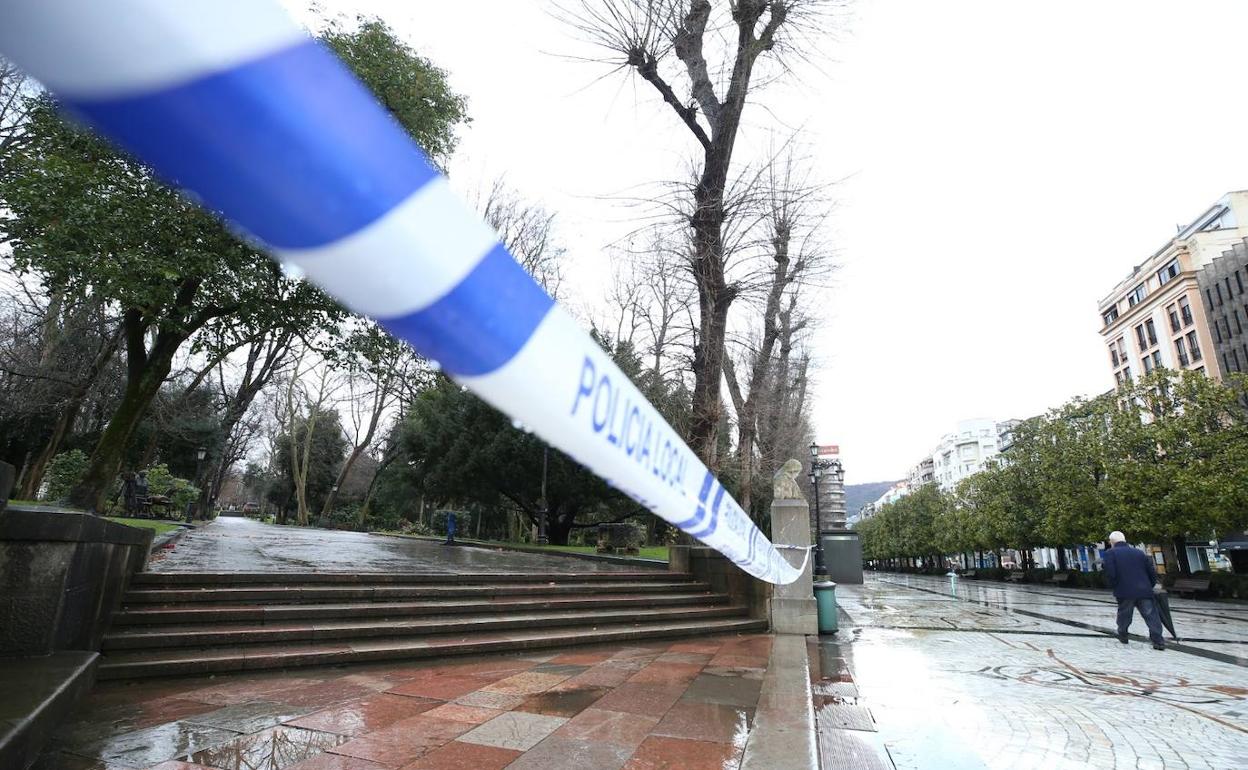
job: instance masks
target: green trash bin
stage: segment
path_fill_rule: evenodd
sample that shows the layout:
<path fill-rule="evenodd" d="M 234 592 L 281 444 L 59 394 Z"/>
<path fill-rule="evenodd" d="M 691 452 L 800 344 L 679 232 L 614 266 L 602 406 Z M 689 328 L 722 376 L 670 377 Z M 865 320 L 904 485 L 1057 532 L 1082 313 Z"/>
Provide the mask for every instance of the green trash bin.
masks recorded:
<path fill-rule="evenodd" d="M 835 633 L 838 629 L 837 605 L 835 593 L 836 583 L 831 581 L 822 581 L 814 583 L 814 591 L 817 604 L 818 628 L 820 634 L 828 634 Z"/>

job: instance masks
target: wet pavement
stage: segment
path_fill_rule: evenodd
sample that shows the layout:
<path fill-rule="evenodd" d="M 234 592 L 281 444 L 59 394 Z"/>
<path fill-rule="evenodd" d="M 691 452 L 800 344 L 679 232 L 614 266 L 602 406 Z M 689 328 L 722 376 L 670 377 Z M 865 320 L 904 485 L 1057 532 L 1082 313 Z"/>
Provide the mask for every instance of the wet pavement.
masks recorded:
<path fill-rule="evenodd" d="M 183 535 L 171 549 L 161 550 L 154 558 L 149 569 L 159 572 L 379 572 L 396 571 L 442 573 L 627 571 L 639 569 L 637 565 L 464 546 L 446 546 L 437 541 L 300 527 L 271 525 L 240 517 L 222 517 Z"/>
<path fill-rule="evenodd" d="M 955 585 L 947 578 L 869 574 L 864 586 L 838 586 L 838 600 L 846 618 L 833 649 L 854 675 L 839 704 L 859 706 L 866 713 L 839 712 L 847 719 L 860 718 L 863 734 L 879 738 L 897 768 L 1048 770 L 1052 768 L 1207 768 L 1223 770 L 1248 767 L 1248 604 L 1171 599 L 1179 638 L 1164 653 L 1151 648 L 1137 617 L 1132 642 L 1123 646 L 1112 635 L 1115 608 L 1109 592 L 961 580 Z"/>
<path fill-rule="evenodd" d="M 460 658 L 441 666 L 415 663 L 194 678 L 101 686 L 83 703 L 50 744 L 57 749 L 35 765 L 35 770 L 485 770 L 507 767 L 516 770 L 735 770 L 752 747 L 755 719 L 770 725 L 769 763 L 746 766 L 771 770 L 811 767 L 807 735 L 781 740 L 789 716 L 786 684 L 792 672 L 771 666 L 773 636 L 748 635 L 692 640 L 578 648 L 547 654 Z"/>

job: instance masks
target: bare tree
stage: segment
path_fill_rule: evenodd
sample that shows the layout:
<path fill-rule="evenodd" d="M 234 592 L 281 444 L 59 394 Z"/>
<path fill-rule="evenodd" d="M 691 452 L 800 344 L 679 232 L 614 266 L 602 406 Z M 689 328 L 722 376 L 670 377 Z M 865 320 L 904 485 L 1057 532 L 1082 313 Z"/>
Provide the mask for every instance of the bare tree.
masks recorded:
<path fill-rule="evenodd" d="M 500 180 L 494 183 L 482 200 L 479 196 L 478 205 L 484 220 L 496 230 L 502 242 L 517 260 L 551 296 L 557 297 L 563 282 L 562 260 L 565 250 L 554 238 L 554 215 L 539 205 L 526 201 L 514 190 Z"/>
<path fill-rule="evenodd" d="M 309 520 L 307 485 L 312 458 L 313 440 L 317 423 L 341 385 L 333 369 L 323 360 L 308 361 L 308 348 L 301 345 L 292 366 L 285 379 L 282 396 L 274 401 L 276 421 L 285 428 L 289 442 L 291 471 L 297 507 L 296 520 L 299 525 L 306 526 Z"/>
<path fill-rule="evenodd" d="M 585 40 L 611 53 L 608 62 L 620 69 L 628 68 L 650 85 L 681 122 L 701 149 L 701 162 L 692 191 L 688 223 L 692 231 L 691 265 L 698 297 L 698 325 L 693 355 L 693 422 L 691 431 L 694 448 L 710 467 L 717 466 L 717 436 L 722 417 L 721 387 L 729 309 L 742 288 L 729 280 L 725 267 L 728 251 L 725 244 L 726 192 L 745 105 L 755 83 L 755 66 L 765 54 L 776 54 L 794 34 L 809 29 L 819 14 L 824 0 L 732 0 L 720 3 L 709 0 L 583 0 L 574 8 L 563 8 L 563 15 Z"/>
<path fill-rule="evenodd" d="M 739 375 L 733 354 L 725 357 L 725 376 L 737 419 L 737 452 L 740 502 L 748 511 L 751 507 L 756 458 L 754 452 L 759 430 L 760 407 L 767 399 L 788 395 L 779 388 L 788 388 L 787 375 L 773 359 L 778 343 L 784 348 L 806 327 L 809 318 L 796 316 L 800 291 L 805 286 L 818 286 L 830 268 L 830 250 L 821 233 L 827 210 L 821 186 L 810 184 L 800 162 L 790 154 L 785 159 L 768 164 L 759 227 L 762 249 L 767 258 L 759 263 L 769 264 L 765 281 L 760 281 L 761 323 L 748 340 L 738 345 L 740 358 L 746 367 L 743 377 Z M 787 370 L 787 352 L 783 352 L 783 368 Z"/>
<path fill-rule="evenodd" d="M 0 58 L 0 177 L 7 175 L 10 171 L 7 161 L 26 141 L 25 127 L 29 110 L 30 98 L 35 92 L 34 85 L 17 66 L 5 59 Z"/>
<path fill-rule="evenodd" d="M 404 344 L 393 339 L 375 325 L 370 324 L 360 331 L 349 345 L 354 355 L 345 368 L 345 398 L 340 399 L 337 405 L 340 414 L 345 413 L 346 419 L 343 423 L 350 450 L 322 507 L 322 515 L 327 516 L 332 511 L 340 488 L 361 456 L 372 446 L 383 419 L 398 402 L 404 385 L 418 369 L 421 360 Z"/>

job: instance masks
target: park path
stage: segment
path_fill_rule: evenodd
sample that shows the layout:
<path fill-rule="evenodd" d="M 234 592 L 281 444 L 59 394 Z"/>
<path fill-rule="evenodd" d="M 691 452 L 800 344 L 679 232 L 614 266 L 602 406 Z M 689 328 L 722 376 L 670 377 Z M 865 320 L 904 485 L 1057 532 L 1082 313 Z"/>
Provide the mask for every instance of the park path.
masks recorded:
<path fill-rule="evenodd" d="M 442 573 L 636 571 L 637 565 L 617 565 L 610 562 L 464 546 L 445 546 L 435 541 L 313 528 L 271 525 L 240 517 L 222 517 L 185 534 L 153 559 L 150 569 L 157 572 L 384 572 L 393 571 Z"/>
<path fill-rule="evenodd" d="M 1172 599 L 1179 640 L 1162 653 L 1150 647 L 1137 618 L 1132 642 L 1124 646 L 1106 632 L 1113 630 L 1114 606 L 1109 592 L 913 576 L 869 574 L 863 586 L 838 586 L 838 599 L 850 622 L 842 625 L 838 646 L 853 669 L 859 702 L 870 710 L 880 736 L 898 770 L 937 767 L 952 770 L 1083 768 L 1242 768 L 1248 752 L 1248 605 Z"/>

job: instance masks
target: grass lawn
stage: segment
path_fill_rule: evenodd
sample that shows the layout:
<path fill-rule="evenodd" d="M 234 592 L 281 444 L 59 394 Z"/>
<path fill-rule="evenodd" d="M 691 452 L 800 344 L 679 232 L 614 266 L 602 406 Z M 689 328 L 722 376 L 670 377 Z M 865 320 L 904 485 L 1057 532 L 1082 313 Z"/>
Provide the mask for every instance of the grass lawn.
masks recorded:
<path fill-rule="evenodd" d="M 153 529 L 158 535 L 172 530 L 179 529 L 178 525 L 156 520 L 146 519 L 115 517 L 105 517 L 111 521 L 134 527 Z"/>

